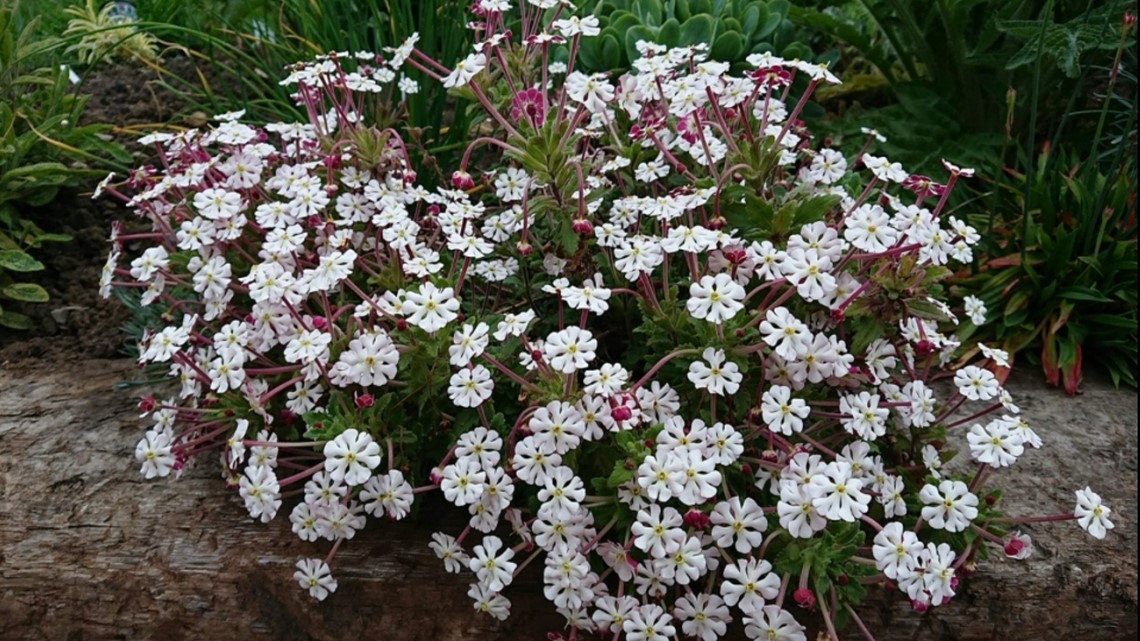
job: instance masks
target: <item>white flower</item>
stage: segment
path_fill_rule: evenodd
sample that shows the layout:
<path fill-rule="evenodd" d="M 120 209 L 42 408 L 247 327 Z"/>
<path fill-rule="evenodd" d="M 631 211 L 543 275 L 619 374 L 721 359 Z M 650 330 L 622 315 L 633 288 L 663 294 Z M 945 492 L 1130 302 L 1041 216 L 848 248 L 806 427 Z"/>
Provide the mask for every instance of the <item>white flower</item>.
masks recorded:
<path fill-rule="evenodd" d="M 784 307 L 778 307 L 767 311 L 765 320 L 761 322 L 760 327 L 764 342 L 773 348 L 774 353 L 787 361 L 791 361 L 797 359 L 797 352 L 800 345 L 810 341 L 811 335 L 807 325 L 795 317 Z"/>
<path fill-rule="evenodd" d="M 359 495 L 360 500 L 364 503 L 365 511 L 378 518 L 386 515 L 393 519 L 398 520 L 408 515 L 414 498 L 413 489 L 405 479 L 401 471 L 393 469 L 386 474 L 376 475 L 369 479 L 363 486 Z"/>
<path fill-rule="evenodd" d="M 135 453 L 136 460 L 141 464 L 140 472 L 148 480 L 157 477 L 167 477 L 173 469 L 176 459 L 172 452 L 172 438 L 169 430 L 149 430 L 137 445 Z"/>
<path fill-rule="evenodd" d="M 705 349 L 702 355 L 704 361 L 694 361 L 689 367 L 688 378 L 697 389 L 707 389 L 710 394 L 721 395 L 731 395 L 736 393 L 743 378 L 738 366 L 730 361 L 726 362 L 726 357 L 723 350 L 710 347 Z"/>
<path fill-rule="evenodd" d="M 332 480 L 351 486 L 363 484 L 371 475 L 373 471 L 381 462 L 380 448 L 368 433 L 358 431 L 354 428 L 350 428 L 324 446 L 323 452 L 325 457 L 324 469 Z"/>
<path fill-rule="evenodd" d="M 810 413 L 810 408 L 804 400 L 791 398 L 791 388 L 780 385 L 774 385 L 763 394 L 761 409 L 762 419 L 770 431 L 790 436 L 803 430 L 803 422 Z"/>
<path fill-rule="evenodd" d="M 570 38 L 577 35 L 592 36 L 597 36 L 600 32 L 600 22 L 596 16 L 589 15 L 583 18 L 576 16 L 571 16 L 567 18 L 554 21 L 551 26 L 559 31 L 563 37 Z"/>
<path fill-rule="evenodd" d="M 493 592 L 498 592 L 511 583 L 517 564 L 510 561 L 515 552 L 509 547 L 504 548 L 503 542 L 499 537 L 491 535 L 484 538 L 481 545 L 475 546 L 474 554 L 468 563 L 469 569 L 475 573 L 480 582 Z"/>
<path fill-rule="evenodd" d="M 745 617 L 745 636 L 754 641 L 806 641 L 805 627 L 798 623 L 792 614 L 776 605 L 766 605 L 750 617 Z"/>
<path fill-rule="evenodd" d="M 456 318 L 461 302 L 455 297 L 453 288 L 447 287 L 439 290 L 433 283 L 429 282 L 423 285 L 419 292 L 407 291 L 402 307 L 402 312 L 410 323 L 419 327 L 430 334 L 439 330 Z"/>
<path fill-rule="evenodd" d="M 745 556 L 754 548 L 758 548 L 763 540 L 763 533 L 767 527 L 767 521 L 760 506 L 749 496 L 742 503 L 739 497 L 734 497 L 729 500 L 718 503 L 711 514 L 712 535 L 719 547 L 726 548 L 732 546 L 735 539 L 735 550 Z"/>
<path fill-rule="evenodd" d="M 429 545 L 438 558 L 444 561 L 445 570 L 450 573 L 459 573 L 468 566 L 469 558 L 453 537 L 441 532 L 437 532 L 432 535 L 433 541 Z"/>
<path fill-rule="evenodd" d="M 1000 395 L 1001 387 L 993 373 L 976 366 L 967 366 L 958 370 L 955 375 L 954 382 L 961 394 L 971 400 L 990 400 Z"/>
<path fill-rule="evenodd" d="M 301 587 L 309 591 L 310 596 L 318 600 L 324 600 L 330 592 L 335 592 L 338 583 L 332 576 L 329 566 L 323 561 L 319 559 L 304 559 L 296 563 L 297 570 L 293 575 Z"/>
<path fill-rule="evenodd" d="M 727 630 L 727 626 L 732 620 L 729 609 L 719 596 L 700 593 L 689 593 L 681 596 L 675 603 L 674 615 L 682 622 L 682 630 L 687 636 L 704 641 L 715 641 L 725 634 Z"/>
<path fill-rule="evenodd" d="M 469 54 L 464 60 L 457 62 L 454 70 L 449 74 L 443 78 L 443 86 L 446 88 L 461 87 L 469 83 L 472 78 L 486 67 L 487 63 L 487 58 L 485 54 L 480 53 Z"/>
<path fill-rule="evenodd" d="M 772 564 L 768 560 L 748 559 L 738 559 L 735 564 L 726 566 L 724 570 L 724 580 L 721 586 L 721 594 L 727 604 L 731 606 L 739 604 L 740 609 L 746 613 L 759 612 L 766 604 L 766 600 L 774 600 L 778 595 L 781 583 L 780 578 L 772 571 Z"/>
<path fill-rule="evenodd" d="M 1084 489 L 1076 491 L 1077 503 L 1074 513 L 1079 525 L 1095 538 L 1103 539 L 1109 529 L 1114 529 L 1114 524 L 1108 518 L 1111 514 L 1111 510 L 1102 504 L 1102 499 L 1088 487 Z"/>
<path fill-rule="evenodd" d="M 471 585 L 467 593 L 474 601 L 474 610 L 488 614 L 500 621 L 506 620 L 509 616 L 510 601 L 506 598 L 482 584 L 476 583 Z"/>
<path fill-rule="evenodd" d="M 843 461 L 827 463 L 822 474 L 813 475 L 810 483 L 816 495 L 813 504 L 820 514 L 830 520 L 841 520 L 853 522 L 866 513 L 871 496 L 862 492 L 863 480 L 853 477 L 850 463 Z"/>
<path fill-rule="evenodd" d="M 970 429 L 967 435 L 972 457 L 979 462 L 996 467 L 1002 467 L 1012 465 L 1023 452 L 1024 448 L 1021 434 L 1016 431 L 1017 421 L 1012 424 L 1004 419 L 996 419 L 983 426 L 975 423 Z"/>
<path fill-rule="evenodd" d="M 922 543 L 914 532 L 905 529 L 900 522 L 891 522 L 886 524 L 874 538 L 872 552 L 876 562 L 876 567 L 892 580 L 897 580 L 899 575 L 911 572 L 918 562 L 919 556 L 924 548 Z"/>
<path fill-rule="evenodd" d="M 594 358 L 598 344 L 590 331 L 582 329 L 576 326 L 570 326 L 564 330 L 552 333 L 547 337 L 543 347 L 543 356 L 553 369 L 562 373 L 571 374 L 580 369 L 585 369 Z"/>
<path fill-rule="evenodd" d="M 660 505 L 652 504 L 646 509 L 637 511 L 636 521 L 631 525 L 631 533 L 634 537 L 634 545 L 640 549 L 656 558 L 662 558 L 671 553 L 680 546 L 686 537 L 683 527 L 683 520 L 680 514 L 676 509 L 669 507 L 662 509 Z"/>
<path fill-rule="evenodd" d="M 982 300 L 973 296 L 966 296 L 963 300 L 964 311 L 974 325 L 980 326 L 986 323 L 987 308 Z"/>
<path fill-rule="evenodd" d="M 629 641 L 671 641 L 676 632 L 675 626 L 671 625 L 672 617 L 656 604 L 646 604 L 630 612 L 628 618 L 622 623 L 622 628 L 625 633 L 624 640 Z"/>
<path fill-rule="evenodd" d="M 967 485 L 960 481 L 944 480 L 936 487 L 927 483 L 920 492 L 920 499 L 927 505 L 922 508 L 922 518 L 936 529 L 944 529 L 950 532 L 961 532 L 966 530 L 977 515 L 978 497 L 970 493 Z"/>
<path fill-rule="evenodd" d="M 448 391 L 449 397 L 454 404 L 460 407 L 478 407 L 491 396 L 494 386 L 490 371 L 484 366 L 480 364 L 470 368 L 461 369 L 450 377 Z"/>
<path fill-rule="evenodd" d="M 458 460 L 443 469 L 440 486 L 446 499 L 456 505 L 461 507 L 478 501 L 483 492 L 487 474 L 480 467 L 477 459 L 466 458 Z"/>
<path fill-rule="evenodd" d="M 844 416 L 840 421 L 846 431 L 857 436 L 863 440 L 872 441 L 886 433 L 886 422 L 889 416 L 889 409 L 879 407 L 880 396 L 860 391 L 857 395 L 843 395 L 840 400 L 839 410 Z"/>
<path fill-rule="evenodd" d="M 251 517 L 257 518 L 263 523 L 267 523 L 274 518 L 281 505 L 280 490 L 277 477 L 269 466 L 252 465 L 247 467 L 239 482 L 239 492 Z"/>
<path fill-rule="evenodd" d="M 703 276 L 698 283 L 691 284 L 690 289 L 691 298 L 687 301 L 687 309 L 694 318 L 707 320 L 719 324 L 735 316 L 743 307 L 743 300 L 746 293 L 745 289 L 734 280 L 730 274 L 720 273 L 715 276 Z"/>

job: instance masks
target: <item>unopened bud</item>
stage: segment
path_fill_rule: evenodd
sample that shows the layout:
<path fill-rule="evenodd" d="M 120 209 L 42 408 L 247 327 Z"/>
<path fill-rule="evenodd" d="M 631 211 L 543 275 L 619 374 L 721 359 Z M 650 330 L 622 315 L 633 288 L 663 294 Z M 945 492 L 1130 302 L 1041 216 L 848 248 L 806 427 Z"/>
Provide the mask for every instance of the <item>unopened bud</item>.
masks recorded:
<path fill-rule="evenodd" d="M 374 403 L 374 395 L 366 393 L 364 394 L 358 394 L 354 400 L 356 407 L 360 409 L 365 409 L 372 406 Z"/>
<path fill-rule="evenodd" d="M 815 597 L 811 590 L 807 588 L 799 588 L 794 591 L 793 597 L 796 603 L 803 609 L 812 609 L 815 604 Z"/>
<path fill-rule="evenodd" d="M 683 521 L 687 526 L 701 530 L 707 528 L 711 521 L 710 517 L 706 513 L 695 508 L 691 508 L 683 517 Z"/>
<path fill-rule="evenodd" d="M 451 182 L 453 187 L 460 190 L 468 190 L 475 187 L 475 182 L 468 172 L 460 170 L 456 170 L 451 177 Z"/>
<path fill-rule="evenodd" d="M 589 220 L 582 218 L 577 218 L 572 223 L 572 230 L 576 233 L 584 236 L 593 234 L 593 225 Z"/>

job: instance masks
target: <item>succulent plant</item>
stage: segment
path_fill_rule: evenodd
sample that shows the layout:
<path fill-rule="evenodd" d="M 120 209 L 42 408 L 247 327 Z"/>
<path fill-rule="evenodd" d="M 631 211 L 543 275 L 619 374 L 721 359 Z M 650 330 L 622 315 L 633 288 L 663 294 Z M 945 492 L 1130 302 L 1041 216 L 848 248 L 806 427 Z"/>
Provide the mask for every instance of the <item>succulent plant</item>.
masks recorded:
<path fill-rule="evenodd" d="M 580 3 L 580 11 L 598 16 L 603 31 L 596 37 L 582 40 L 578 63 L 588 71 L 621 71 L 628 68 L 631 60 L 637 58 L 636 43 L 641 39 L 674 47 L 702 43 L 709 44 L 711 58 L 730 63 L 741 63 L 748 54 L 769 51 L 786 58 L 811 59 L 812 52 L 806 44 L 798 40 L 794 25 L 788 20 L 789 2 L 785 0 L 601 0 Z"/>

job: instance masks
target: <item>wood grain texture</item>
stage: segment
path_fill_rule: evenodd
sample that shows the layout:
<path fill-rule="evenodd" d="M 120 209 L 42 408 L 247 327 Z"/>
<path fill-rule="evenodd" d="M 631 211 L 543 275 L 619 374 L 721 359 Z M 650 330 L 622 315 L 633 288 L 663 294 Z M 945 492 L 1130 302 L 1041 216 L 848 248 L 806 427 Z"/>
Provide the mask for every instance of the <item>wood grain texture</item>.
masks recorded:
<path fill-rule="evenodd" d="M 0 373 L 0 640 L 295 640 L 372 639 L 383 641 L 539 641 L 562 623 L 542 598 L 539 573 L 528 572 L 506 592 L 513 604 L 511 620 L 501 624 L 472 610 L 463 579 L 446 573 L 425 544 L 442 523 L 457 533 L 455 516 L 429 515 L 424 523 L 373 524 L 344 547 L 334 566 L 340 589 L 323 604 L 310 600 L 290 577 L 296 559 L 321 554 L 328 548 L 296 540 L 285 517 L 265 526 L 249 520 L 235 491 L 227 491 L 208 462 L 190 471 L 180 480 L 146 482 L 138 475 L 132 451 L 143 429 L 134 407 L 136 392 L 115 392 L 112 385 L 135 374 L 130 362 L 113 360 L 74 362 L 65 366 L 5 367 Z M 1082 397 L 1070 399 L 1027 376 L 1016 378 L 1011 386 L 1029 419 L 1047 441 L 1046 449 L 1026 455 L 1013 470 L 996 477 L 1007 492 L 1007 509 L 1014 515 L 1072 510 L 1074 489 L 1090 484 L 1113 509 L 1117 527 L 1105 541 L 1094 541 L 1072 523 L 1032 527 L 1037 554 L 1022 563 L 995 558 L 965 583 L 952 603 L 920 617 L 893 595 L 877 594 L 860 612 L 880 641 L 911 639 L 946 641 L 1085 639 L 1096 641 L 1135 638 L 1137 631 L 1137 396 L 1092 382 Z M 852 627 L 843 639 L 862 638 Z"/>

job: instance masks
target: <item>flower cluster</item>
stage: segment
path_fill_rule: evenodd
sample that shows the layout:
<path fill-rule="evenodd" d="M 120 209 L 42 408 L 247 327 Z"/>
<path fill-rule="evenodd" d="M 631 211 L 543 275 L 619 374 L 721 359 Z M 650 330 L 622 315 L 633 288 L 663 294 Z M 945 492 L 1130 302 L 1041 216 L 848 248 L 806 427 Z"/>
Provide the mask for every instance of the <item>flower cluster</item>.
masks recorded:
<path fill-rule="evenodd" d="M 182 386 L 177 398 L 144 401 L 154 424 L 135 450 L 146 478 L 177 474 L 200 453 L 216 456 L 253 518 L 269 522 L 284 508 L 299 538 L 333 542 L 327 558 L 299 561 L 296 580 L 318 600 L 338 588 L 329 568 L 337 549 L 372 518 L 403 519 L 415 509 L 417 494 L 436 490 L 471 518 L 458 536 L 437 532 L 430 544 L 448 572 L 466 575 L 475 608 L 502 619 L 509 614 L 508 586 L 531 561 L 541 562 L 545 595 L 566 618 L 570 638 L 716 640 L 738 616 L 749 639 L 805 640 L 792 607 L 818 610 L 832 638 L 839 609 L 852 617 L 867 584 L 896 586 L 921 610 L 952 599 L 963 571 L 991 544 L 1020 559 L 1032 551 L 1028 538 L 1007 528 L 1024 520 L 1073 519 L 1099 539 L 1112 527 L 1109 510 L 1091 490 L 1079 491 L 1076 511 L 1052 517 L 1006 517 L 982 487 L 991 473 L 1042 445 L 993 371 L 1008 366 L 1005 353 L 982 345 L 982 360 L 955 370 L 957 311 L 979 325 L 987 312 L 975 298 L 954 307 L 941 300 L 948 262 L 969 260 L 977 232 L 945 209 L 955 183 L 973 172 L 948 163 L 945 185 L 866 152 L 855 159 L 816 144 L 799 115 L 818 84 L 838 82 L 825 67 L 758 53 L 740 76 L 696 46 L 669 50 L 643 41 L 633 71 L 617 79 L 573 71 L 578 40 L 598 31 L 592 19 L 562 18 L 560 3 L 479 1 L 473 53 L 449 69 L 408 44 L 379 55 L 330 55 L 291 70 L 310 123 L 248 126 L 231 113 L 210 130 L 147 137 L 160 149 L 163 170 L 144 168 L 129 177 L 129 205 L 154 226 L 146 234 L 115 234 L 103 286 L 137 287 L 174 322 L 149 332 L 140 345 L 140 363 L 165 364 Z M 445 188 L 420 187 L 397 131 L 370 126 L 361 98 L 397 81 L 408 67 L 483 105 L 494 133 L 476 138 Z M 473 177 L 468 164 L 477 148 L 498 168 Z M 124 267 L 122 242 L 130 238 L 151 244 Z M 956 439 L 970 455 L 969 463 L 946 461 Z M 286 505 L 286 487 L 304 496 Z"/>

